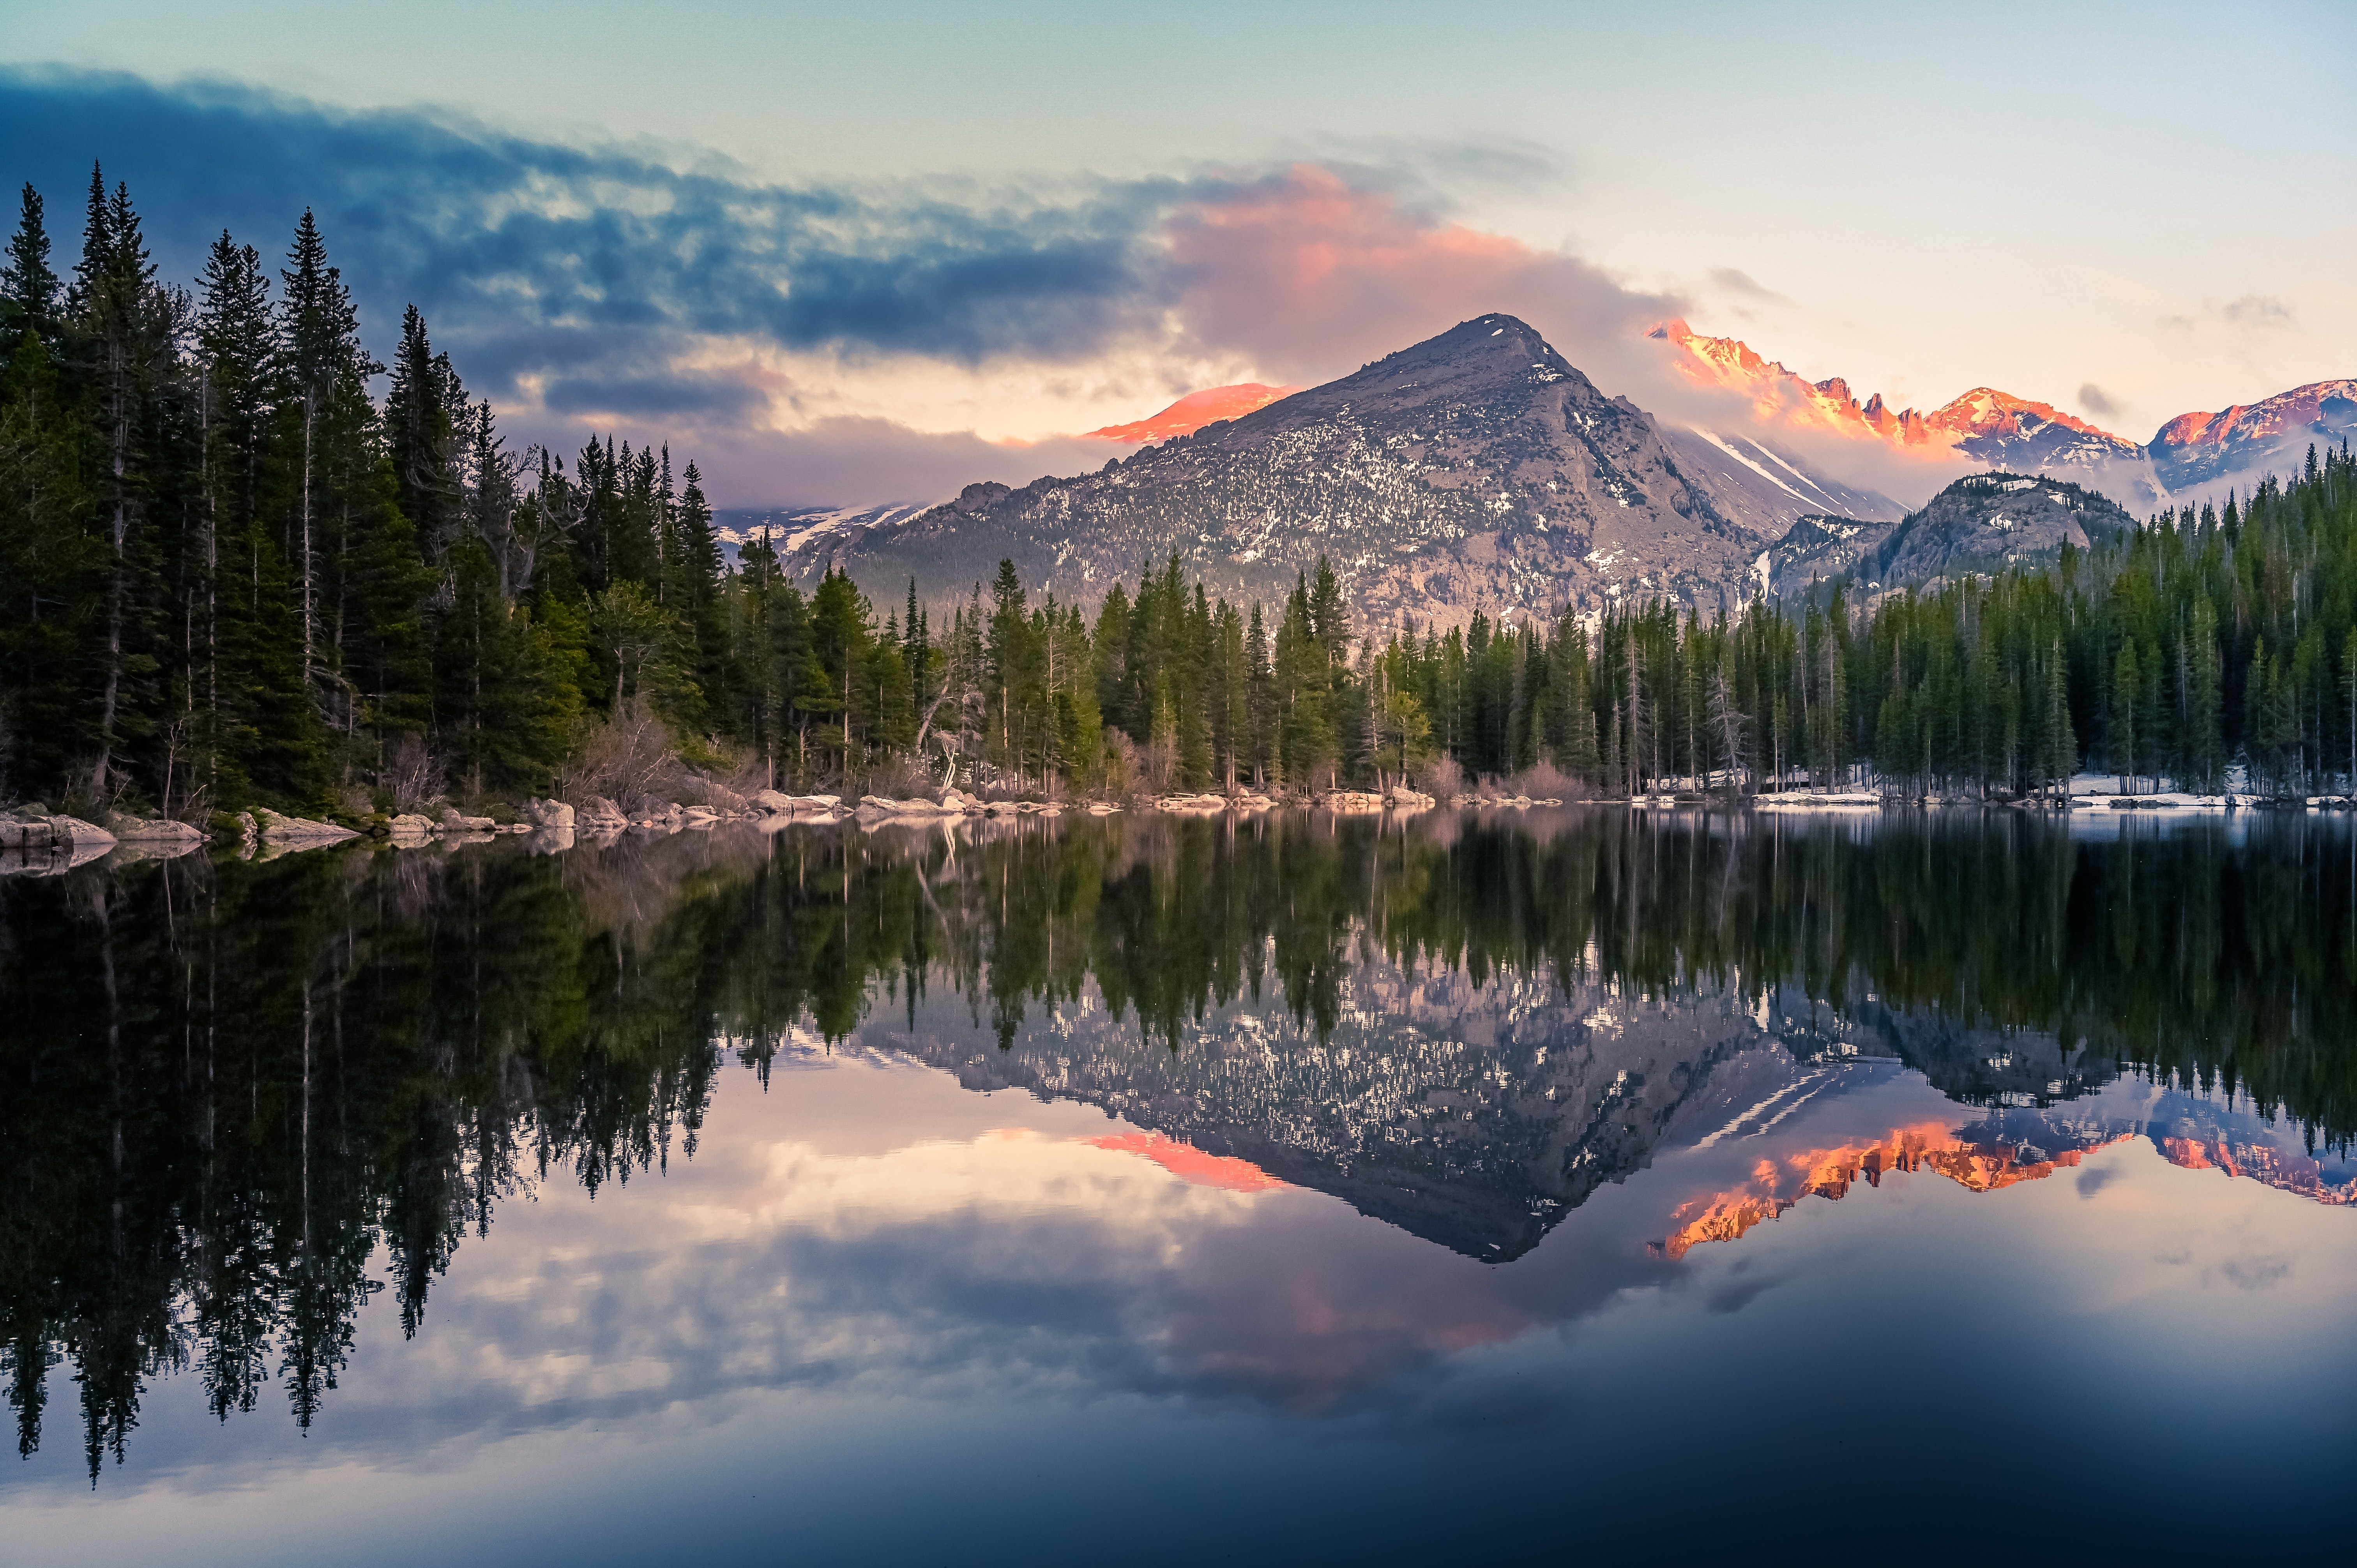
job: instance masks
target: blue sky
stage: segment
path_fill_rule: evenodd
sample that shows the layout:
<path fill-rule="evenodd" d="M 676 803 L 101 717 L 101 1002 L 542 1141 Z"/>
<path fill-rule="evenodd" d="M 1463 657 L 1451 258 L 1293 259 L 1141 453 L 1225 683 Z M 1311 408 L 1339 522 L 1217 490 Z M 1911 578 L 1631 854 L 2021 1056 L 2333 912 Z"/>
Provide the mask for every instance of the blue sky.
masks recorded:
<path fill-rule="evenodd" d="M 219 228 L 274 251 L 303 204 L 316 204 L 380 340 L 414 297 L 469 377 L 527 434 L 670 430 L 718 454 L 722 490 L 748 502 L 920 494 L 979 464 L 1004 478 L 1081 460 L 1049 437 L 1140 415 L 1195 385 L 1320 379 L 1487 308 L 1520 309 L 1610 390 L 1664 400 L 1626 339 L 1651 315 L 1675 312 L 1794 366 L 1925 407 L 1981 383 L 2055 403 L 2141 440 L 2169 415 L 2357 371 L 2357 312 L 2345 282 L 2357 220 L 2334 181 L 2357 132 L 2357 11 L 2327 5 L 2058 7 L 2045 13 L 1736 6 L 563 5 L 339 7 L 221 4 L 9 5 L 0 41 L 0 142 L 70 226 L 91 156 L 131 181 L 165 263 L 183 276 Z"/>

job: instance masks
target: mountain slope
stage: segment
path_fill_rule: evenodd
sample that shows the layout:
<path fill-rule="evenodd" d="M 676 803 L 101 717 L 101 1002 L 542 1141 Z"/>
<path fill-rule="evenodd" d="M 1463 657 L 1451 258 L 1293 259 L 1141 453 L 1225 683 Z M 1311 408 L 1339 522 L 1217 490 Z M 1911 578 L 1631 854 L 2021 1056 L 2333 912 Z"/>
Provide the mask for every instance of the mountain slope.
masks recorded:
<path fill-rule="evenodd" d="M 1739 595 L 1772 521 L 1749 528 L 1685 469 L 1650 416 L 1625 399 L 1608 398 L 1523 321 L 1496 314 L 1468 322 L 1343 378 L 1114 461 L 1093 475 L 1040 479 L 1020 489 L 983 483 L 906 522 L 821 536 L 791 555 L 790 567 L 805 575 L 833 561 L 875 592 L 893 595 L 913 575 L 922 595 L 961 592 L 1011 557 L 1026 584 L 1084 601 L 1173 552 L 1212 594 L 1262 600 L 1285 591 L 1324 553 L 1333 561 L 1363 625 L 1386 626 L 1404 615 L 1459 622 L 1475 610 L 1595 608 L 1628 591 L 1707 605 Z"/>
<path fill-rule="evenodd" d="M 1827 512 L 1896 521 L 1905 508 L 1878 493 L 1848 486 L 1810 467 L 1792 453 L 1750 435 L 1667 424 L 1662 434 L 1685 473 L 1709 492 L 1720 510 L 1757 532 L 1776 536 L 1803 516 Z"/>
<path fill-rule="evenodd" d="M 2065 542 L 2080 547 L 2117 537 L 2137 526 L 2134 516 L 2113 500 L 2073 482 L 1996 471 L 1959 479 L 1897 524 L 1835 517 L 1803 518 L 1767 553 L 1770 590 L 1779 596 L 1804 590 L 1813 583 L 1845 575 L 1870 594 L 1969 573 L 1992 575 L 2013 565 L 2039 566 L 2057 559 Z"/>

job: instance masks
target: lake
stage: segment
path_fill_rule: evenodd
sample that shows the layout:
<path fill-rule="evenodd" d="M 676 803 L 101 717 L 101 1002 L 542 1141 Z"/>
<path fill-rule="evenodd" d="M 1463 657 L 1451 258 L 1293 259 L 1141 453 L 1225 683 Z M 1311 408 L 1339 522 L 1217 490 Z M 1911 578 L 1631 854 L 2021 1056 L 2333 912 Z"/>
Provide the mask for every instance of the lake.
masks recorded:
<path fill-rule="evenodd" d="M 2067 824 L 2009 811 L 1770 814 L 1593 808 L 1372 817 L 1018 819 L 954 826 L 733 828 L 564 848 L 539 842 L 119 864 L 0 878 L 0 1335 L 21 1460 L 0 1482 L 0 1555 L 25 1562 L 822 1562 L 1693 1560 L 1865 1550 L 1932 1560 L 2165 1549 L 2252 1556 L 2345 1550 L 2345 1466 L 2357 1428 L 2357 845 L 2343 819 L 2298 813 Z"/>

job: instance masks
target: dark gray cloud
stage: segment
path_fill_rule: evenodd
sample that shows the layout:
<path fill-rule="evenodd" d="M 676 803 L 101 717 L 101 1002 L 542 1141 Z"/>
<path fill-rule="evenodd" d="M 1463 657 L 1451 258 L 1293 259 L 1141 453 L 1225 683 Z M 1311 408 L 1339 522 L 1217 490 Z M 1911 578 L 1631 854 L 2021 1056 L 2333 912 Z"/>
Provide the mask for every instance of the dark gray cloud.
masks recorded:
<path fill-rule="evenodd" d="M 2078 392 L 2078 402 L 2089 413 L 2099 418 L 2108 418 L 2121 413 L 2120 405 L 2097 384 L 2091 381 L 2083 384 Z"/>
<path fill-rule="evenodd" d="M 951 199 L 918 190 L 787 188 L 666 165 L 629 150 L 564 147 L 407 113 L 341 113 L 238 88 L 166 89 L 119 74 L 0 72 L 0 145 L 10 152 L 5 173 L 43 191 L 60 254 L 72 255 L 91 161 L 129 184 L 166 275 L 192 279 L 207 243 L 224 229 L 274 255 L 283 251 L 300 210 L 311 207 L 362 307 L 364 330 L 382 354 L 406 304 L 416 302 L 473 388 L 511 403 L 529 382 L 550 411 L 728 424 L 759 401 L 731 371 L 677 370 L 674 352 L 691 338 L 746 334 L 789 348 L 862 355 L 921 354 L 968 365 L 1004 356 L 1078 360 L 1150 326 L 1172 295 L 1152 237 L 1162 213 L 1193 188 L 1157 181 L 1100 186 L 1037 199 L 1014 192 Z"/>
<path fill-rule="evenodd" d="M 412 300 L 452 324 L 511 323 L 561 360 L 566 335 L 613 339 L 652 329 L 761 334 L 789 347 L 917 351 L 970 363 L 1008 352 L 1055 357 L 1086 352 L 1135 325 L 1158 295 L 1146 233 L 1173 188 L 1153 184 L 1104 187 L 1060 202 L 928 199 L 922 193 L 776 187 L 673 168 L 623 150 L 569 148 L 404 113 L 342 114 L 239 89 L 166 90 L 122 76 L 12 73 L 0 77 L 0 144 L 70 223 L 93 157 L 131 184 L 161 256 L 185 275 L 222 226 L 267 250 L 281 245 L 303 206 L 316 209 L 339 261 L 380 321 Z"/>

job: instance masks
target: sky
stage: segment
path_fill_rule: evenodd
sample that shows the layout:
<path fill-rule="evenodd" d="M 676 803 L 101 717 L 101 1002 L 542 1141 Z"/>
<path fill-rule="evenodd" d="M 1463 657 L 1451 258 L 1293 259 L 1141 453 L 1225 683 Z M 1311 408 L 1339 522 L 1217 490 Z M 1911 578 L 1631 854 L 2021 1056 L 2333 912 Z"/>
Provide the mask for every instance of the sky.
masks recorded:
<path fill-rule="evenodd" d="M 729 505 L 923 499 L 968 481 L 1094 467 L 1103 445 L 1062 439 L 1228 381 L 1317 382 L 1491 309 L 1523 314 L 1604 388 L 1672 416 L 1692 413 L 1642 328 L 1673 314 L 1817 377 L 1926 409 L 1980 384 L 2050 403 L 2140 441 L 2168 418 L 2357 372 L 2357 207 L 2336 189 L 2341 150 L 2357 142 L 2357 7 L 2318 4 L 2081 5 L 1996 14 L 1880 6 L 1257 5 L 602 4 L 340 7 L 230 0 L 196 6 L 99 0 L 69 6 L 0 1 L 0 174 L 38 186 L 69 255 L 92 159 L 129 183 L 165 273 L 188 281 L 222 228 L 274 254 L 310 205 L 383 356 L 411 301 L 514 438 L 575 445 L 597 430 L 694 452 Z"/>

